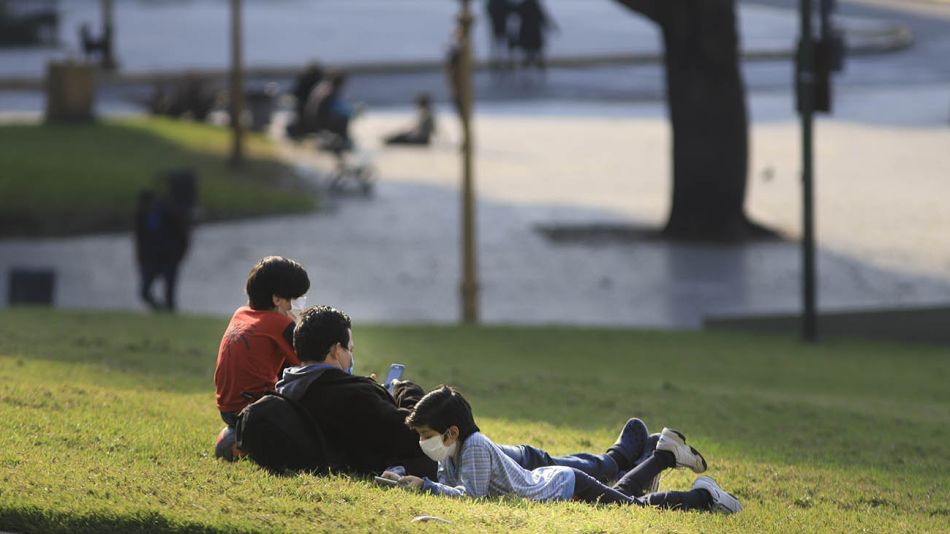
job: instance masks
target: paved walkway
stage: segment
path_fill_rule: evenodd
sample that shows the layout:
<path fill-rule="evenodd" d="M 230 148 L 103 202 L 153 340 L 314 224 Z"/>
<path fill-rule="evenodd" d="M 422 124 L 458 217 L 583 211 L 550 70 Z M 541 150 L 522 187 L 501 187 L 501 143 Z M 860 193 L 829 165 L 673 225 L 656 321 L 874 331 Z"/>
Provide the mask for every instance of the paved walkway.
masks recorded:
<path fill-rule="evenodd" d="M 732 246 L 695 246 L 647 241 L 607 241 L 596 243 L 552 243 L 535 230 L 538 224 L 660 225 L 667 209 L 669 130 L 661 104 L 587 104 L 555 102 L 480 105 L 478 123 L 479 249 L 483 316 L 486 322 L 601 324 L 694 328 L 709 314 L 796 310 L 799 302 L 798 246 L 793 241 Z M 373 113 L 356 125 L 356 135 L 368 146 L 383 177 L 374 198 L 336 197 L 325 212 L 199 227 L 178 290 L 184 311 L 225 315 L 243 301 L 242 288 L 249 265 L 265 254 L 284 254 L 301 260 L 312 275 L 311 303 L 328 302 L 350 311 L 359 322 L 454 322 L 458 317 L 458 165 L 453 122 L 447 112 L 440 116 L 444 137 L 430 150 L 383 150 L 372 140 L 410 120 L 409 109 Z M 950 211 L 943 206 L 950 195 L 950 129 L 947 125 L 949 83 L 901 88 L 851 88 L 839 95 L 837 114 L 817 123 L 817 203 L 820 305 L 822 309 L 947 303 L 950 299 Z M 130 237 L 123 235 L 60 240 L 0 242 L 0 274 L 15 265 L 52 266 L 59 272 L 56 300 L 61 307 L 142 309 L 135 296 L 135 275 Z M 749 98 L 753 121 L 749 210 L 754 217 L 792 236 L 799 235 L 798 127 L 788 93 L 770 93 Z M 302 166 L 327 164 L 300 153 Z"/>
<path fill-rule="evenodd" d="M 291 72 L 313 59 L 339 65 L 370 64 L 392 68 L 441 64 L 458 9 L 457 2 L 429 0 L 321 0 L 286 0 L 279 2 L 246 2 L 245 7 L 246 65 L 251 69 L 263 67 Z M 131 76 L 190 70 L 219 71 L 229 66 L 228 32 L 229 14 L 227 2 L 116 2 L 115 9 L 117 36 L 116 48 L 122 75 Z M 612 58 L 621 55 L 656 60 L 661 52 L 660 36 L 654 24 L 611 1 L 547 0 L 545 4 L 560 29 L 549 37 L 549 55 L 554 59 Z M 42 79 L 48 60 L 79 56 L 77 29 L 82 22 L 99 22 L 99 0 L 72 0 L 62 3 L 61 47 L 57 49 L 0 49 L 0 81 Z M 795 10 L 742 3 L 739 8 L 741 43 L 745 53 L 755 56 L 788 55 L 794 48 L 798 33 L 798 21 Z M 906 44 L 908 37 L 897 24 L 875 19 L 852 16 L 838 18 L 852 49 L 865 50 L 887 49 Z M 487 29 L 479 21 L 474 29 L 476 55 L 484 60 L 488 56 Z M 481 18 L 481 1 L 472 3 Z"/>

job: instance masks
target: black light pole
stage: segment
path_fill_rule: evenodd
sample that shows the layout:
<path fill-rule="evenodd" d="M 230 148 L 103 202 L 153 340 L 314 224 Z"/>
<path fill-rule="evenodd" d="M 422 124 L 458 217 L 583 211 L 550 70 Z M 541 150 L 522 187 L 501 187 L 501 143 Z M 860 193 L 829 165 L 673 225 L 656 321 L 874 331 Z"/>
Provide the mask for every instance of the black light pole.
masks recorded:
<path fill-rule="evenodd" d="M 815 237 L 814 224 L 813 183 L 813 120 L 815 109 L 815 50 L 812 23 L 812 0 L 800 0 L 801 26 L 801 35 L 798 52 L 796 74 L 798 105 L 801 118 L 802 136 L 803 221 L 802 258 L 802 300 L 803 304 L 802 325 L 802 336 L 805 341 L 813 342 L 817 340 Z"/>

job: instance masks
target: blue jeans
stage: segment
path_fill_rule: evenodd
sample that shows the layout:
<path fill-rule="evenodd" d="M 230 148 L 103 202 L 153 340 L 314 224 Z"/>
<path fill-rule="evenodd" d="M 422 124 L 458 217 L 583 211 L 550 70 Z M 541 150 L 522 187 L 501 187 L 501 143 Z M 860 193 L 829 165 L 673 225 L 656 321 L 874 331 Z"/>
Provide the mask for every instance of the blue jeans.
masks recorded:
<path fill-rule="evenodd" d="M 500 449 L 522 467 L 528 470 L 532 470 L 539 467 L 556 465 L 573 468 L 583 472 L 600 481 L 605 482 L 617 479 L 619 475 L 617 463 L 605 454 L 579 453 L 557 457 L 550 456 L 546 451 L 529 445 L 499 445 Z"/>
<path fill-rule="evenodd" d="M 569 467 L 581 471 L 603 483 L 607 483 L 622 478 L 626 471 L 620 471 L 615 461 L 609 456 L 605 454 L 578 453 L 557 457 L 553 457 L 543 450 L 526 444 L 524 445 L 497 445 L 504 453 L 525 469 L 530 470 L 540 467 L 555 465 Z M 658 440 L 658 434 L 649 435 L 641 457 L 635 461 L 633 467 L 636 467 L 651 457 Z"/>

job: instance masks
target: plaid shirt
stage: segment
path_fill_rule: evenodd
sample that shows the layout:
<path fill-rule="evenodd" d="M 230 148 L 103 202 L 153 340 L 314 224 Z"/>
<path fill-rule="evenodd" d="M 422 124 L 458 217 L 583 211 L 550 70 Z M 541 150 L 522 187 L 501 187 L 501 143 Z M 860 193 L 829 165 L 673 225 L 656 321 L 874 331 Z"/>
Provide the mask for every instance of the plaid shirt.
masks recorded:
<path fill-rule="evenodd" d="M 567 467 L 555 466 L 541 467 L 530 471 L 525 469 L 504 453 L 489 439 L 477 431 L 462 442 L 457 466 L 450 457 L 438 463 L 438 483 L 425 478 L 423 489 L 432 493 L 457 497 L 461 496 L 480 497 L 515 494 L 528 499 L 540 501 L 561 499 L 568 500 L 573 496 L 575 480 L 573 471 Z"/>

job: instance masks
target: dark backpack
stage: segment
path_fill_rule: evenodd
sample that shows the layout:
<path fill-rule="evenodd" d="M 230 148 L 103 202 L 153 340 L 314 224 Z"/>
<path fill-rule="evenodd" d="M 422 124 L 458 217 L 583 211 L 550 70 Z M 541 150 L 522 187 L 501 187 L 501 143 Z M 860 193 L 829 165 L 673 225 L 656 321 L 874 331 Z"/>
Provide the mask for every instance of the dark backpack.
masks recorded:
<path fill-rule="evenodd" d="M 310 413 L 296 401 L 275 391 L 269 391 L 239 413 L 235 429 L 237 447 L 248 455 L 254 462 L 273 473 L 304 470 L 321 474 L 339 470 L 338 456 L 329 447 L 321 429 Z"/>

